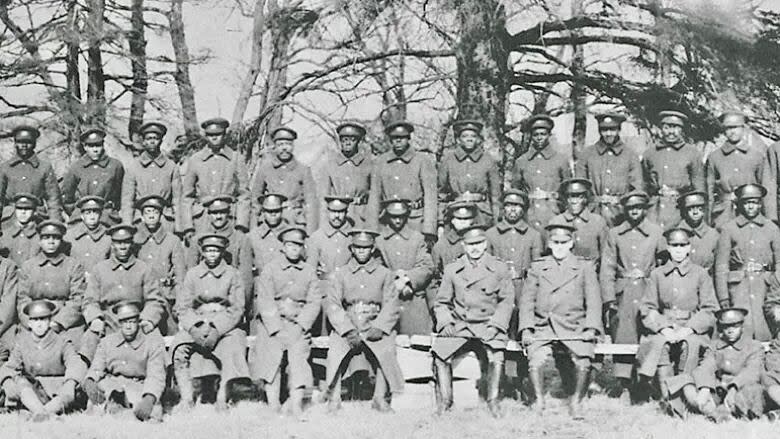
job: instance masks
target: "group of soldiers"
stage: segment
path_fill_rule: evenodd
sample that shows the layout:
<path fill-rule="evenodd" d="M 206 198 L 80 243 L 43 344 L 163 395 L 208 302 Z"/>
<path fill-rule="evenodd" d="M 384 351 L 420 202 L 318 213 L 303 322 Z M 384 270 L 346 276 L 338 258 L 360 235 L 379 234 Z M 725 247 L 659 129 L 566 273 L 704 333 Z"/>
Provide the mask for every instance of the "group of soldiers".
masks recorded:
<path fill-rule="evenodd" d="M 365 370 L 374 378 L 372 408 L 390 412 L 392 395 L 402 390 L 404 381 L 396 355 L 395 335 L 429 335 L 438 412 L 453 407 L 453 362 L 474 351 L 483 369 L 482 394 L 492 415 L 499 416 L 502 384 L 530 380 L 537 412 L 545 411 L 542 367 L 553 357 L 571 394 L 569 409 L 579 419 L 594 363 L 596 342 L 608 334 L 614 343 L 639 344 L 637 356 L 614 356 L 614 374 L 620 385 L 611 392 L 641 400 L 645 389 L 656 387 L 666 411 L 680 415 L 695 411 L 716 419 L 733 416 L 756 417 L 780 402 L 780 339 L 775 338 L 780 320 L 780 231 L 776 224 L 780 148 L 748 143 L 744 115 L 728 113 L 721 118 L 726 142 L 707 157 L 685 139 L 686 115 L 672 110 L 659 113 L 660 139 L 640 157 L 620 140 L 623 114 L 598 114 L 600 139 L 573 163 L 551 144 L 552 118 L 538 114 L 527 121 L 530 149 L 516 160 L 507 189 L 503 186 L 497 161 L 483 149 L 482 122 L 462 119 L 452 124 L 457 144 L 439 160 L 410 146 L 414 125 L 398 121 L 385 128 L 391 149 L 376 156 L 362 144 L 367 128 L 349 121 L 338 126 L 339 150 L 323 164 L 327 183 L 316 188 L 311 170 L 295 158 L 296 131 L 282 126 L 271 133 L 273 144 L 250 175 L 241 153 L 226 146 L 227 120 L 217 118 L 202 123 L 206 146 L 179 163 L 160 151 L 167 127 L 155 121 L 142 125 L 143 148 L 128 165 L 106 155 L 103 130 L 87 129 L 80 137 L 84 152 L 59 183 L 50 165 L 35 153 L 39 129 L 22 125 L 13 131 L 15 157 L 0 165 L 0 249 L 0 344 L 5 350 L 0 375 L 4 405 L 25 408 L 38 420 L 89 404 L 111 412 L 131 408 L 138 419 L 160 418 L 165 385 L 175 381 L 183 410 L 203 396 L 203 378 L 216 377 L 216 404 L 225 408 L 239 382 L 252 382 L 262 389 L 270 406 L 300 414 L 315 379 L 311 364 L 312 337 L 329 337 L 325 375 L 316 377 L 330 410 L 339 410 L 343 376 Z M 525 361 L 506 353 L 510 339 L 522 343 Z M 247 356 L 247 334 L 255 335 Z"/>

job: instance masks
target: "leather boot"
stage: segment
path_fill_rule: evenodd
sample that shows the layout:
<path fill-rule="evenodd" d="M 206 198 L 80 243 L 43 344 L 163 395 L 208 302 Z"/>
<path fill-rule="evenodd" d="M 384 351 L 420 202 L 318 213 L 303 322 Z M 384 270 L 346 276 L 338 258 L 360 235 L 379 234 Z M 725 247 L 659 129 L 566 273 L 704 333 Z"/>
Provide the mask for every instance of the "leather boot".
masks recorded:
<path fill-rule="evenodd" d="M 545 407 L 544 394 L 542 375 L 541 370 L 537 368 L 529 368 L 529 378 L 531 382 L 533 389 L 535 399 L 532 405 L 532 409 L 539 414 L 543 412 Z"/>
<path fill-rule="evenodd" d="M 569 407 L 570 405 L 570 414 L 573 419 L 578 420 L 585 419 L 581 411 L 582 400 L 584 397 L 589 381 L 590 367 L 577 367 L 575 375 L 574 391 L 571 397 Z"/>
<path fill-rule="evenodd" d="M 174 369 L 174 374 L 179 390 L 179 392 L 181 397 L 179 405 L 182 409 L 186 410 L 192 407 L 194 402 L 194 395 L 193 384 L 189 368 L 182 366 Z"/>
<path fill-rule="evenodd" d="M 384 375 L 381 369 L 376 369 L 376 378 L 372 402 L 372 409 L 384 413 L 392 412 L 393 411 L 390 405 L 388 396 L 388 385 Z"/>
<path fill-rule="evenodd" d="M 671 367 L 672 366 L 659 366 L 656 373 L 660 392 L 661 406 L 664 411 L 665 412 L 670 415 L 674 415 L 672 408 L 670 404 L 671 397 L 668 383 L 668 379 L 671 378 L 673 373 Z"/>
<path fill-rule="evenodd" d="M 446 411 L 450 410 L 453 404 L 452 366 L 445 361 L 437 358 L 436 360 L 437 378 L 441 398 L 437 407 L 437 413 L 441 414 Z"/>
<path fill-rule="evenodd" d="M 489 412 L 494 418 L 498 418 L 502 416 L 501 411 L 500 413 L 499 399 L 500 386 L 503 368 L 503 362 L 493 362 L 488 364 L 487 385 L 487 404 Z"/>

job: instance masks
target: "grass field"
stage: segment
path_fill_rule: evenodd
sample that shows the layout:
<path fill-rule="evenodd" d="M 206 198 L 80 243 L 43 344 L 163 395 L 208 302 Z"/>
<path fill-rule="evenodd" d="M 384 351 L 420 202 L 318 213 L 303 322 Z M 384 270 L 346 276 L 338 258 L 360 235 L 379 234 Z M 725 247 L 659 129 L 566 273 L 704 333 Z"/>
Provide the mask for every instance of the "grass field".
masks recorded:
<path fill-rule="evenodd" d="M 203 438 L 288 438 L 345 439 L 422 438 L 429 439 L 448 438 L 586 438 L 695 439 L 780 438 L 780 424 L 772 424 L 766 421 L 732 421 L 716 425 L 696 416 L 685 421 L 669 418 L 661 414 L 652 403 L 627 408 L 618 400 L 599 395 L 586 401 L 587 418 L 583 421 L 572 421 L 568 417 L 563 400 L 551 399 L 545 416 L 537 416 L 516 401 L 504 401 L 504 418 L 497 420 L 490 418 L 482 406 L 456 407 L 453 412 L 440 417 L 432 416 L 433 407 L 400 409 L 392 414 L 379 414 L 371 410 L 369 402 L 347 402 L 338 414 L 327 414 L 322 404 L 311 407 L 303 420 L 280 416 L 259 403 L 241 403 L 226 412 L 217 412 L 213 406 L 199 406 L 188 413 L 167 416 L 163 423 L 139 423 L 131 415 L 79 414 L 57 418 L 41 423 L 33 423 L 16 414 L 0 415 L 0 438 L 98 438 L 102 439 L 127 438 L 141 439 L 174 438 L 198 439 Z"/>

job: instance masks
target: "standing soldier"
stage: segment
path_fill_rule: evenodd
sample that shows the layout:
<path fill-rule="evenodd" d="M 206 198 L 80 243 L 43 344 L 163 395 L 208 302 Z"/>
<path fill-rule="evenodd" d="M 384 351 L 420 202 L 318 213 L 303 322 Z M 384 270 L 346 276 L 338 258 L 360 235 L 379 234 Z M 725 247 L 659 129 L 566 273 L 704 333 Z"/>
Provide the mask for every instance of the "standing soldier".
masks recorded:
<path fill-rule="evenodd" d="M 66 245 L 66 253 L 78 260 L 88 273 L 97 263 L 108 258 L 110 253 L 111 239 L 107 232 L 108 227 L 100 221 L 104 204 L 102 197 L 96 196 L 84 196 L 75 204 L 79 212 L 81 221 L 71 224 L 64 237 Z"/>
<path fill-rule="evenodd" d="M 339 138 L 340 152 L 332 156 L 326 168 L 328 181 L 325 193 L 330 194 L 337 194 L 352 197 L 350 214 L 357 222 L 364 223 L 368 220 L 367 209 L 371 183 L 371 173 L 373 169 L 373 159 L 369 151 L 360 148 L 366 133 L 365 127 L 359 123 L 351 122 L 346 122 L 339 125 L 336 130 Z"/>
<path fill-rule="evenodd" d="M 598 271 L 600 264 L 600 258 L 607 241 L 608 228 L 604 218 L 588 209 L 592 184 L 588 179 L 567 179 L 561 184 L 560 197 L 564 200 L 566 207 L 564 212 L 550 220 L 560 224 L 567 224 L 575 228 L 573 254 L 594 261 Z"/>
<path fill-rule="evenodd" d="M 81 352 L 84 357 L 91 361 L 100 339 L 107 333 L 115 333 L 120 326 L 113 307 L 121 301 L 138 301 L 141 307 L 140 327 L 146 335 L 158 326 L 164 315 L 165 301 L 160 292 L 158 282 L 149 266 L 137 259 L 133 252 L 133 240 L 136 228 L 129 225 L 117 225 L 108 230 L 112 240 L 110 258 L 99 263 L 94 267 L 87 278 L 87 287 L 84 295 L 83 308 L 84 319 L 89 328 L 82 339 Z"/>
<path fill-rule="evenodd" d="M 681 416 L 686 412 L 680 397 L 680 390 L 686 390 L 687 376 L 698 366 L 700 350 L 708 344 L 715 321 L 713 313 L 718 307 L 711 277 L 704 268 L 692 262 L 690 258 L 691 248 L 691 231 L 681 228 L 673 228 L 665 232 L 670 260 L 651 272 L 648 284 L 640 305 L 643 326 L 650 332 L 642 341 L 637 357 L 638 367 L 637 372 L 640 378 L 649 381 L 657 375 L 662 397 L 668 411 Z M 690 392 L 684 396 L 687 401 L 695 401 L 695 393 Z"/>
<path fill-rule="evenodd" d="M 139 302 L 125 301 L 113 306 L 112 313 L 116 316 L 119 326 L 118 331 L 105 337 L 99 344 L 95 357 L 87 373 L 82 386 L 90 401 L 97 406 L 106 402 L 106 411 L 111 413 L 124 409 L 132 409 L 136 418 L 143 422 L 151 418 L 162 420 L 161 398 L 165 387 L 166 378 L 165 365 L 165 342 L 158 333 L 149 334 L 142 330 L 143 314 Z"/>
<path fill-rule="evenodd" d="M 512 178 L 512 187 L 520 189 L 527 193 L 531 203 L 527 211 L 527 217 L 529 224 L 541 233 L 549 220 L 559 213 L 558 196 L 558 190 L 562 181 L 571 176 L 571 171 L 568 158 L 562 154 L 558 153 L 550 142 L 551 131 L 554 126 L 554 121 L 547 115 L 536 115 L 527 120 L 526 131 L 531 135 L 531 146 L 526 153 L 519 157 L 515 163 Z"/>
<path fill-rule="evenodd" d="M 303 256 L 306 233 L 304 228 L 293 225 L 285 228 L 279 235 L 279 239 L 283 244 L 282 255 L 270 262 L 257 281 L 255 307 L 255 315 L 261 320 L 255 342 L 253 360 L 250 364 L 254 381 L 264 381 L 268 404 L 276 410 L 280 408 L 281 383 L 285 372 L 293 413 L 298 416 L 302 412 L 304 391 L 312 386 L 313 381 L 309 358 L 311 346 L 311 329 L 321 310 L 322 295 L 317 275 L 313 266 L 304 261 Z M 285 352 L 287 356 L 287 371 L 282 368 Z"/>
<path fill-rule="evenodd" d="M 188 270 L 176 299 L 176 309 L 181 329 L 174 338 L 172 356 L 175 377 L 181 393 L 181 404 L 189 408 L 194 400 L 192 377 L 204 377 L 216 372 L 221 377 L 217 395 L 217 405 L 224 408 L 228 400 L 227 387 L 236 379 L 249 378 L 249 371 L 246 359 L 246 333 L 240 326 L 245 310 L 245 295 L 243 281 L 238 271 L 226 263 L 223 257 L 228 244 L 227 237 L 210 234 L 201 236 L 198 240 L 203 258 L 198 265 Z"/>
<path fill-rule="evenodd" d="M 165 209 L 163 213 L 163 219 L 166 226 L 171 226 L 171 230 L 179 234 L 192 229 L 191 219 L 191 212 L 186 210 L 187 204 L 183 202 L 181 177 L 176 163 L 162 154 L 160 148 L 163 138 L 167 132 L 166 126 L 158 122 L 147 122 L 140 127 L 143 138 L 144 152 L 127 167 L 122 185 L 122 208 L 121 215 L 123 223 L 132 224 L 136 222 L 135 207 L 140 199 L 152 195 L 161 196 L 165 201 Z"/>
<path fill-rule="evenodd" d="M 255 173 L 251 186 L 252 196 L 255 200 L 267 193 L 278 193 L 285 196 L 289 205 L 287 212 L 291 217 L 287 219 L 292 223 L 305 224 L 310 234 L 317 229 L 319 220 L 319 199 L 310 168 L 299 162 L 293 155 L 294 142 L 297 138 L 297 132 L 289 128 L 281 127 L 273 131 L 271 136 L 273 141 L 272 153 L 261 161 Z"/>
<path fill-rule="evenodd" d="M 661 111 L 659 115 L 662 137 L 660 142 L 646 151 L 642 161 L 644 177 L 648 192 L 651 197 L 651 207 L 648 213 L 648 218 L 660 226 L 664 230 L 675 225 L 681 220 L 676 202 L 682 193 L 693 190 L 700 191 L 705 189 L 703 158 L 695 146 L 685 141 L 683 131 L 688 118 L 685 114 L 675 111 Z"/>
<path fill-rule="evenodd" d="M 14 197 L 14 202 L 13 219 L 8 223 L 4 224 L 2 235 L 0 238 L 0 247 L 7 257 L 14 261 L 18 266 L 28 259 L 37 254 L 40 250 L 37 244 L 37 225 L 36 210 L 40 204 L 40 200 L 32 194 L 20 193 Z"/>
<path fill-rule="evenodd" d="M 149 266 L 158 282 L 160 293 L 166 301 L 166 320 L 161 322 L 160 329 L 163 335 L 173 335 L 177 330 L 177 324 L 175 316 L 172 311 L 174 309 L 177 287 L 183 280 L 187 270 L 184 245 L 176 235 L 162 225 L 163 214 L 168 206 L 166 199 L 158 195 L 150 195 L 137 200 L 136 207 L 141 213 L 141 223 L 133 239 L 137 249 L 137 257 Z"/>
<path fill-rule="evenodd" d="M 400 392 L 403 388 L 404 380 L 396 357 L 395 330 L 400 313 L 399 295 L 394 285 L 392 272 L 373 256 L 377 231 L 352 229 L 350 250 L 352 257 L 347 265 L 338 268 L 333 274 L 330 288 L 325 299 L 325 308 L 333 329 L 330 335 L 326 371 L 329 398 L 328 409 L 333 412 L 341 406 L 341 376 L 350 360 L 357 355 L 364 355 L 375 370 L 375 384 L 372 408 L 381 412 L 392 411 L 390 404 L 392 394 Z"/>
<path fill-rule="evenodd" d="M 432 329 L 431 310 L 433 306 L 433 297 L 428 297 L 426 289 L 433 275 L 433 265 L 423 234 L 407 226 L 410 211 L 409 200 L 386 200 L 383 204 L 383 221 L 384 226 L 376 244 L 386 267 L 393 271 L 395 287 L 401 300 L 401 312 L 399 320 L 399 333 L 406 335 L 430 335 Z"/>
<path fill-rule="evenodd" d="M 458 145 L 453 149 L 445 151 L 439 166 L 438 175 L 439 200 L 443 205 L 456 200 L 474 203 L 481 213 L 486 224 L 492 224 L 499 216 L 499 203 L 502 186 L 499 174 L 499 162 L 484 151 L 482 134 L 483 122 L 475 120 L 460 120 L 453 123 L 453 130 Z"/>
<path fill-rule="evenodd" d="M 594 195 L 594 209 L 606 220 L 608 227 L 613 227 L 622 222 L 624 218 L 620 203 L 621 197 L 633 190 L 643 190 L 643 185 L 641 165 L 639 158 L 620 138 L 620 127 L 626 116 L 610 113 L 596 116 L 598 122 L 600 137 L 599 141 L 585 150 L 577 162 L 574 175 L 591 181 Z"/>
<path fill-rule="evenodd" d="M 434 245 L 432 249 L 432 256 L 434 267 L 434 275 L 439 278 L 443 273 L 445 266 L 454 261 L 463 255 L 463 247 L 461 244 L 461 235 L 462 231 L 474 224 L 477 220 L 478 213 L 476 207 L 473 203 L 463 202 L 454 202 L 449 205 L 445 213 L 445 223 L 443 235 Z"/>
<path fill-rule="evenodd" d="M 775 273 L 780 272 L 780 229 L 771 221 L 761 214 L 762 201 L 767 194 L 765 187 L 755 184 L 745 184 L 735 189 L 738 216 L 723 225 L 717 247 L 715 263 L 715 288 L 718 300 L 722 308 L 733 306 L 749 309 L 748 319 L 744 328 L 746 337 L 768 342 L 772 337 L 762 309 L 771 285 L 775 284 Z"/>
<path fill-rule="evenodd" d="M 64 254 L 62 243 L 66 228 L 60 221 L 45 220 L 38 225 L 38 232 L 40 253 L 24 262 L 20 267 L 17 303 L 18 314 L 23 325 L 28 326 L 22 310 L 32 301 L 44 299 L 57 305 L 57 310 L 51 320 L 51 328 L 56 333 L 61 334 L 78 348 L 84 330 L 84 320 L 82 316 L 82 306 L 84 291 L 86 287 L 84 267 L 74 258 Z"/>
<path fill-rule="evenodd" d="M 285 228 L 285 223 L 283 220 L 283 210 L 286 197 L 280 194 L 266 194 L 258 201 L 262 209 L 259 213 L 262 219 L 257 226 L 252 229 L 248 236 L 253 251 L 255 272 L 259 275 L 267 264 L 280 255 L 282 245 L 278 238 L 279 232 Z"/>
<path fill-rule="evenodd" d="M 193 154 L 187 161 L 187 171 L 183 175 L 183 212 L 189 212 L 193 215 L 190 223 L 196 228 L 200 225 L 195 222 L 205 223 L 205 200 L 224 194 L 232 195 L 237 201 L 234 216 L 237 227 L 248 231 L 250 211 L 250 195 L 248 183 L 248 172 L 240 152 L 232 150 L 225 145 L 226 132 L 229 122 L 221 118 L 206 120 L 201 124 L 207 141 L 207 147 Z M 189 231 L 188 238 L 192 235 Z"/>
<path fill-rule="evenodd" d="M 0 221 L 6 221 L 11 217 L 14 209 L 12 203 L 18 194 L 23 193 L 31 194 L 40 200 L 44 200 L 45 204 L 39 202 L 37 207 L 41 216 L 59 220 L 62 218 L 62 208 L 61 195 L 56 176 L 50 163 L 40 159 L 35 152 L 36 142 L 40 134 L 39 130 L 30 126 L 23 125 L 15 128 L 12 132 L 14 140 L 15 153 L 14 157 L 0 165 Z"/>
<path fill-rule="evenodd" d="M 377 224 L 380 213 L 380 201 L 391 199 L 410 199 L 411 213 L 409 223 L 411 227 L 422 232 L 429 241 L 435 239 L 437 228 L 437 201 L 438 197 L 437 176 L 433 159 L 421 152 L 417 152 L 411 147 L 410 140 L 414 128 L 409 122 L 396 122 L 389 125 L 385 131 L 391 141 L 392 149 L 376 159 L 371 178 L 371 190 L 369 212 L 370 224 Z"/>
<path fill-rule="evenodd" d="M 715 229 L 709 226 L 705 220 L 705 210 L 707 206 L 707 193 L 694 191 L 681 195 L 678 201 L 682 219 L 678 226 L 691 231 L 691 252 L 690 257 L 692 262 L 706 269 L 712 276 L 715 261 L 717 244 L 719 237 L 719 232 Z"/>
<path fill-rule="evenodd" d="M 624 196 L 621 201 L 626 217 L 626 221 L 609 230 L 607 243 L 601 259 L 600 280 L 602 291 L 602 300 L 605 310 L 605 322 L 613 343 L 626 344 L 637 344 L 639 340 L 639 304 L 647 287 L 647 279 L 652 269 L 656 267 L 659 254 L 664 248 L 664 240 L 661 228 L 646 218 L 649 197 L 643 191 L 634 191 Z M 634 357 L 614 356 L 614 375 L 620 382 L 617 392 L 629 387 L 632 377 Z M 644 397 L 635 393 L 633 397 Z"/>
<path fill-rule="evenodd" d="M 93 195 L 102 197 L 105 201 L 102 221 L 107 224 L 119 222 L 118 214 L 121 202 L 122 183 L 125 171 L 121 163 L 117 160 L 108 156 L 105 151 L 104 140 L 106 135 L 104 131 L 98 128 L 89 128 L 79 136 L 85 153 L 70 168 L 63 178 L 62 185 L 62 197 L 65 210 L 72 220 L 77 220 L 81 217 L 75 207 L 78 200 L 84 196 Z"/>
<path fill-rule="evenodd" d="M 508 337 L 507 333 L 514 306 L 514 291 L 508 266 L 487 252 L 488 245 L 484 226 L 477 224 L 464 230 L 462 244 L 465 254 L 446 266 L 441 284 L 437 292 L 434 310 L 438 337 L 434 340 L 431 349 L 433 355 L 437 392 L 438 412 L 449 411 L 453 403 L 452 382 L 452 364 L 468 352 L 473 351 L 482 359 L 487 361 L 485 373 L 487 377 L 487 405 L 492 416 L 499 417 L 499 389 Z"/>
<path fill-rule="evenodd" d="M 729 221 L 735 217 L 735 208 L 734 204 L 736 200 L 735 189 L 743 184 L 759 184 L 772 191 L 763 208 L 767 218 L 776 219 L 776 185 L 772 180 L 772 175 L 766 149 L 750 145 L 747 141 L 744 127 L 745 121 L 744 115 L 733 113 L 724 113 L 719 119 L 724 130 L 726 140 L 722 146 L 714 151 L 708 156 L 706 166 L 706 189 L 708 196 L 711 223 L 719 230 Z"/>
<path fill-rule="evenodd" d="M 76 388 L 86 372 L 83 362 L 70 341 L 52 330 L 52 316 L 56 313 L 57 307 L 54 303 L 46 300 L 35 300 L 27 304 L 22 310 L 27 330 L 21 332 L 8 361 L 0 369 L 0 386 L 5 394 L 6 403 L 16 400 L 25 408 L 31 412 L 35 421 L 42 421 L 53 415 L 62 413 L 69 408 L 75 400 Z"/>
<path fill-rule="evenodd" d="M 335 196 L 326 196 L 325 200 L 327 207 L 327 222 L 313 233 L 307 243 L 307 262 L 314 266 L 321 278 L 327 277 L 338 267 L 346 264 L 350 259 L 349 245 L 350 241 L 349 234 L 354 224 L 351 218 L 347 218 L 347 211 L 351 202 L 351 198 Z"/>
<path fill-rule="evenodd" d="M 581 403 L 587 388 L 596 337 L 603 332 L 601 317 L 602 304 L 596 271 L 593 262 L 572 255 L 574 227 L 564 223 L 550 222 L 546 228 L 551 255 L 532 263 L 519 306 L 519 325 L 522 343 L 528 350 L 529 374 L 536 398 L 535 407 L 538 413 L 544 409 L 544 393 L 541 367 L 553 354 L 563 352 L 570 360 L 559 367 L 562 381 L 575 378 L 570 385 L 574 390 L 569 405 L 571 417 L 582 420 Z"/>

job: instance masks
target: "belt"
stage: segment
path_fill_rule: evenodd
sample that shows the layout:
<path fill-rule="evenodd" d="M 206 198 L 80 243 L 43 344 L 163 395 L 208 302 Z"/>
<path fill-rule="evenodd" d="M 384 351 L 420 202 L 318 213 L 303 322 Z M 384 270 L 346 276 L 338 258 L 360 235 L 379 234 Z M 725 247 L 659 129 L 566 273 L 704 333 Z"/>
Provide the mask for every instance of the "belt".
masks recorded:
<path fill-rule="evenodd" d="M 364 194 L 353 197 L 352 204 L 353 205 L 366 205 L 368 200 L 368 196 L 365 194 Z"/>
<path fill-rule="evenodd" d="M 524 279 L 527 277 L 527 269 L 517 269 L 513 261 L 505 261 L 509 268 L 511 276 L 513 280 Z"/>
<path fill-rule="evenodd" d="M 680 194 L 678 190 L 673 189 L 665 185 L 664 185 L 659 189 L 658 194 L 659 196 L 667 198 L 678 198 Z"/>
<path fill-rule="evenodd" d="M 620 204 L 620 196 L 614 195 L 600 195 L 595 197 L 595 199 L 598 203 L 603 204 L 617 205 Z"/>
<path fill-rule="evenodd" d="M 686 311 L 675 309 L 666 309 L 663 313 L 664 315 L 677 319 L 688 319 L 691 317 L 692 313 L 691 311 Z"/>
<path fill-rule="evenodd" d="M 359 301 L 348 304 L 347 310 L 357 312 L 379 312 L 381 309 L 381 304 L 376 302 Z"/>
<path fill-rule="evenodd" d="M 537 189 L 533 191 L 528 194 L 528 198 L 532 200 L 550 200 L 558 198 L 558 192 L 546 191 L 537 188 Z"/>
<path fill-rule="evenodd" d="M 620 271 L 616 274 L 618 278 L 631 279 L 643 279 L 647 277 L 647 274 L 643 271 L 637 268 L 625 271 Z"/>
<path fill-rule="evenodd" d="M 409 206 L 410 209 L 414 210 L 423 208 L 424 204 L 424 200 L 425 199 L 421 198 L 417 200 L 410 201 Z"/>
<path fill-rule="evenodd" d="M 761 264 L 756 262 L 751 261 L 743 265 L 738 269 L 732 271 L 737 271 L 741 270 L 750 273 L 757 273 L 773 271 L 773 267 L 771 267 L 765 264 Z"/>
<path fill-rule="evenodd" d="M 488 197 L 484 194 L 467 191 L 457 196 L 456 199 L 460 201 L 471 202 L 484 202 Z"/>

